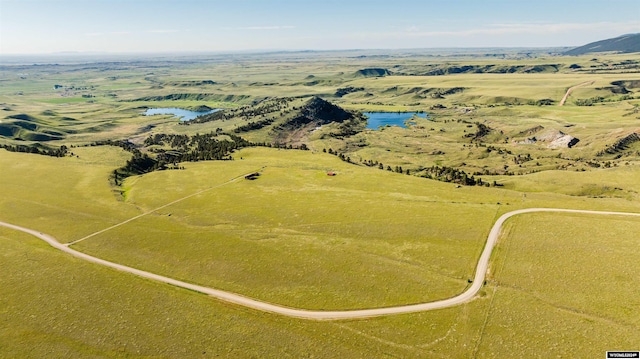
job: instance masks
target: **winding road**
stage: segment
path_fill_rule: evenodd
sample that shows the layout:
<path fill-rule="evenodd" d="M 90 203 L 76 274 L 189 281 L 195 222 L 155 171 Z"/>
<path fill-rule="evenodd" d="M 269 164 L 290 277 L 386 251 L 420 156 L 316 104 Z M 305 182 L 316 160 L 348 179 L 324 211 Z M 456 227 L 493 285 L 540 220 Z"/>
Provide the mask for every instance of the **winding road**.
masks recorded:
<path fill-rule="evenodd" d="M 501 216 L 494 224 L 489 234 L 483 251 L 477 265 L 472 285 L 464 292 L 451 298 L 419 304 L 380 308 L 357 310 L 333 311 L 314 311 L 287 307 L 256 300 L 233 293 L 197 285 L 170 278 L 101 259 L 75 250 L 59 242 L 51 236 L 38 231 L 3 222 L 0 222 L 0 226 L 27 233 L 43 240 L 53 247 L 81 259 L 142 277 L 203 293 L 224 301 L 254 309 L 290 317 L 314 320 L 334 320 L 364 318 L 426 311 L 451 307 L 465 303 L 473 299 L 483 285 L 489 262 L 493 249 L 498 239 L 501 228 L 507 219 L 517 215 L 536 212 L 552 212 L 577 213 L 598 215 L 633 216 L 640 217 L 640 213 L 600 211 L 547 208 L 528 208 L 509 212 Z"/>

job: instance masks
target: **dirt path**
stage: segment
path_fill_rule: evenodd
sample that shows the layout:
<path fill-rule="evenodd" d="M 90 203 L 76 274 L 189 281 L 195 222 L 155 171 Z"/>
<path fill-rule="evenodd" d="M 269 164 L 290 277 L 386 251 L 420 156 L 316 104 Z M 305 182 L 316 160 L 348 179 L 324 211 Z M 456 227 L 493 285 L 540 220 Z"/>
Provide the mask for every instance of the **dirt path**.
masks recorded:
<path fill-rule="evenodd" d="M 574 89 L 584 86 L 587 86 L 592 84 L 596 81 L 589 81 L 582 83 L 569 88 L 559 104 L 560 107 L 564 105 L 569 96 Z"/>
<path fill-rule="evenodd" d="M 207 188 L 183 197 L 161 206 L 131 218 L 99 231 L 74 241 L 64 244 L 70 246 L 105 232 L 150 214 L 195 196 L 206 192 L 229 184 L 237 181 L 243 178 L 252 173 L 261 172 L 266 167 L 263 167 L 259 170 L 255 171 L 235 177 L 225 182 L 218 185 Z"/>
<path fill-rule="evenodd" d="M 357 310 L 335 311 L 314 311 L 287 307 L 257 300 L 233 293 L 197 285 L 133 268 L 98 258 L 72 249 L 46 234 L 30 229 L 3 222 L 0 222 L 0 226 L 24 232 L 40 238 L 53 247 L 74 256 L 88 261 L 142 277 L 207 294 L 221 300 L 257 310 L 298 318 L 316 320 L 335 320 L 373 317 L 406 313 L 419 312 L 452 307 L 472 300 L 477 293 L 482 287 L 488 267 L 490 258 L 501 229 L 506 220 L 516 215 L 537 212 L 551 212 L 578 213 L 599 215 L 633 216 L 640 217 L 639 213 L 597 211 L 545 208 L 531 208 L 509 212 L 501 216 L 494 224 L 489 234 L 483 251 L 478 262 L 472 285 L 465 291 L 457 296 L 451 298 L 419 304 L 392 307 Z"/>

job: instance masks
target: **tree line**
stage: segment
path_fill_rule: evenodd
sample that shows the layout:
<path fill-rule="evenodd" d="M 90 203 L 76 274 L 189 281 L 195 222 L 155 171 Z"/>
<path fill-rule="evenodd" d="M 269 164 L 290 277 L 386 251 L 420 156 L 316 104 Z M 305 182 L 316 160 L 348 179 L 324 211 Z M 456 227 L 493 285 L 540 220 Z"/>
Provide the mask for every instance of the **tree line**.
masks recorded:
<path fill-rule="evenodd" d="M 63 145 L 57 148 L 53 147 L 49 147 L 37 144 L 38 145 L 9 145 L 5 144 L 0 146 L 0 148 L 3 148 L 8 151 L 12 152 L 16 152 L 36 154 L 49 156 L 56 157 L 63 157 L 67 155 L 68 151 L 67 146 Z"/>
<path fill-rule="evenodd" d="M 483 181 L 480 177 L 476 178 L 474 175 L 470 175 L 463 170 L 452 167 L 442 166 L 434 166 L 427 168 L 422 168 L 414 172 L 421 173 L 417 176 L 424 178 L 432 179 L 444 182 L 448 182 L 468 186 L 490 186 L 490 183 Z M 403 169 L 402 166 L 396 166 L 392 167 L 389 165 L 386 166 L 382 163 L 375 160 L 362 160 L 361 163 L 366 166 L 371 167 L 376 167 L 381 170 L 385 170 L 401 174 L 411 175 L 412 171 L 409 169 Z M 331 148 L 328 149 L 324 148 L 322 152 L 331 154 L 336 156 L 347 163 L 353 163 L 350 157 Z M 501 186 L 494 181 L 493 186 Z"/>
<path fill-rule="evenodd" d="M 168 169 L 171 164 L 176 165 L 180 162 L 190 162 L 208 160 L 232 160 L 231 153 L 237 149 L 256 145 L 238 136 L 227 134 L 228 139 L 220 140 L 217 131 L 206 134 L 196 134 L 192 136 L 168 134 L 156 134 L 148 137 L 144 142 L 145 146 L 158 145 L 166 145 L 170 149 L 155 149 L 151 151 L 156 153 L 155 159 L 137 148 L 124 148 L 132 153 L 132 158 L 123 166 L 113 171 L 112 176 L 116 185 L 120 185 L 125 178 L 158 170 Z"/>

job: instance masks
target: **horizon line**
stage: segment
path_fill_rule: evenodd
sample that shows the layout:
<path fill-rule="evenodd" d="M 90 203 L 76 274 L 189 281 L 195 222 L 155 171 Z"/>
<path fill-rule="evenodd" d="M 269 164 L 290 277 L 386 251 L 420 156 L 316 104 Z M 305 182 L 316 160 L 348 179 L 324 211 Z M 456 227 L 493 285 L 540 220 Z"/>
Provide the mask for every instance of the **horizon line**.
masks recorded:
<path fill-rule="evenodd" d="M 109 55 L 153 55 L 200 54 L 204 55 L 209 54 L 238 54 L 261 53 L 276 53 L 287 52 L 291 53 L 306 52 L 337 52 L 360 51 L 396 51 L 439 50 L 524 50 L 529 49 L 536 50 L 572 48 L 576 45 L 562 45 L 560 46 L 500 46 L 454 47 L 417 47 L 395 48 L 356 48 L 334 49 L 249 49 L 223 50 L 186 50 L 164 51 L 143 51 L 139 52 L 129 51 L 64 51 L 52 52 L 30 53 L 0 53 L 0 57 L 23 56 L 54 56 Z"/>

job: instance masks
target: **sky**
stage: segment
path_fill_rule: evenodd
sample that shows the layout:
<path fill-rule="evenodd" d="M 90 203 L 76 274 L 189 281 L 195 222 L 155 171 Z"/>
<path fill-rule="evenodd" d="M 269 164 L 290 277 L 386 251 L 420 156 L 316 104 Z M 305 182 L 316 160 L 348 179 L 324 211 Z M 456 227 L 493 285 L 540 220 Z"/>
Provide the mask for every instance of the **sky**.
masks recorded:
<path fill-rule="evenodd" d="M 376 49 L 499 47 L 543 47 L 576 46 L 629 33 L 640 33 L 640 0 L 537 0 L 533 1 L 505 0 L 269 0 L 0 0 L 0 55 L 19 54 L 44 54 L 74 52 L 93 53 L 231 52 L 236 51 Z"/>

